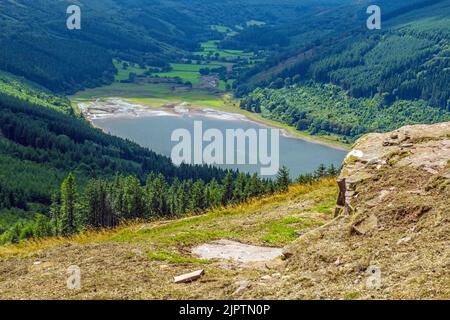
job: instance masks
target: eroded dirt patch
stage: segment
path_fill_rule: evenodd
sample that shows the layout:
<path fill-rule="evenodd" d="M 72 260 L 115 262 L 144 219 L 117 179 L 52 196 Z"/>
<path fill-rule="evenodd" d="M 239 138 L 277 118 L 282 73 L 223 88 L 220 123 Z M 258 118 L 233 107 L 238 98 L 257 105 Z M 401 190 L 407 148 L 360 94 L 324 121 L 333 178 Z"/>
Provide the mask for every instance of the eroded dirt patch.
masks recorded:
<path fill-rule="evenodd" d="M 244 244 L 238 242 L 226 240 L 220 240 L 201 245 L 193 248 L 192 252 L 200 257 L 200 258 L 208 260 L 217 259 L 232 260 L 240 262 L 258 262 L 269 261 L 281 256 L 282 256 L 282 249 L 280 248 L 263 247 Z"/>

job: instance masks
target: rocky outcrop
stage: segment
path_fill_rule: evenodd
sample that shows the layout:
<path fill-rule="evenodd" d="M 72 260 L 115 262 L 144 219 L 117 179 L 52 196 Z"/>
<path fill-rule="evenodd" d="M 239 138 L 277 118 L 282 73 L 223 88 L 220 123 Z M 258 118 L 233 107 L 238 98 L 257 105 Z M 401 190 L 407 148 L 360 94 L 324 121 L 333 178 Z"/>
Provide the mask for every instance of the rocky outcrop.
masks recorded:
<path fill-rule="evenodd" d="M 299 298 L 317 297 L 321 298 L 370 299 L 450 299 L 449 280 L 450 232 L 450 122 L 440 124 L 407 126 L 390 133 L 366 135 L 357 142 L 345 160 L 339 180 L 339 196 L 335 219 L 323 226 L 303 235 L 288 247 L 291 256 L 288 261 L 288 268 L 297 275 L 296 282 L 290 283 L 288 297 Z M 372 282 L 374 273 L 378 275 L 377 286 Z M 301 275 L 316 275 L 310 278 Z"/>
<path fill-rule="evenodd" d="M 339 194 L 336 209 L 336 215 L 343 213 L 349 214 L 357 210 L 357 201 L 359 194 L 357 186 L 380 175 L 382 171 L 388 167 L 393 168 L 410 167 L 418 169 L 434 176 L 444 184 L 448 185 L 448 179 L 450 179 L 450 171 L 448 164 L 450 157 L 450 122 L 431 125 L 418 125 L 406 126 L 390 133 L 376 133 L 368 134 L 357 141 L 345 159 L 342 172 L 338 180 Z M 385 197 L 389 194 L 390 190 L 381 190 L 377 198 L 371 199 L 369 205 L 375 205 L 382 202 Z"/>

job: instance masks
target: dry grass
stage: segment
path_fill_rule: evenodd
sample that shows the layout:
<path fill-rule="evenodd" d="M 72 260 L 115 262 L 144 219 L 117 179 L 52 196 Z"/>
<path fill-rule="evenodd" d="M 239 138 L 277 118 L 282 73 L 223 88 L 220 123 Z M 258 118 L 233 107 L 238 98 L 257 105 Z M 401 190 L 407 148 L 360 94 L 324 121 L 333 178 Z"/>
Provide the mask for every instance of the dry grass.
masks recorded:
<path fill-rule="evenodd" d="M 0 298 L 7 299 L 29 298 L 34 299 L 299 299 L 421 299 L 450 298 L 449 257 L 449 194 L 447 189 L 429 187 L 430 176 L 416 169 L 387 167 L 381 176 L 360 186 L 360 195 L 355 214 L 331 219 L 337 190 L 334 180 L 324 180 L 313 185 L 293 186 L 288 192 L 248 203 L 182 219 L 136 224 L 98 233 L 90 232 L 68 239 L 51 239 L 0 248 Z M 287 260 L 277 260 L 266 263 L 240 264 L 228 261 L 203 261 L 191 255 L 190 249 L 197 244 L 223 238 L 257 245 L 284 246 L 293 256 Z M 82 287 L 80 291 L 66 290 L 67 268 L 71 265 L 78 265 L 82 272 Z M 368 266 L 380 266 L 383 284 L 379 290 L 369 290 L 366 286 Z M 352 233 L 352 225 L 375 214 L 379 222 L 376 228 L 363 235 Z M 174 284 L 173 276 L 204 268 L 206 274 L 196 282 L 185 284 Z M 251 286 L 238 295 L 234 293 L 244 279 Z M 374 201 L 384 189 L 391 191 L 380 202 Z M 309 232 L 299 238 L 292 231 L 303 229 Z M 399 239 L 411 238 L 399 244 Z M 262 280 L 267 275 L 272 277 L 268 280 Z"/>
<path fill-rule="evenodd" d="M 207 263 L 191 255 L 190 249 L 197 244 L 224 238 L 251 244 L 274 246 L 283 246 L 296 239 L 295 230 L 315 228 L 329 220 L 332 216 L 322 208 L 333 203 L 337 193 L 334 179 L 325 179 L 320 182 L 310 185 L 295 185 L 286 193 L 255 200 L 245 204 L 212 211 L 202 215 L 173 220 L 164 220 L 147 223 L 134 224 L 100 232 L 87 232 L 68 239 L 47 239 L 37 242 L 26 242 L 0 248 L 0 298 L 65 299 L 77 298 L 86 299 L 142 299 L 231 298 L 239 280 L 258 281 L 262 275 L 275 273 L 286 262 L 276 261 L 265 264 L 240 265 L 232 262 L 215 261 Z M 82 271 L 82 289 L 78 291 L 66 290 L 67 268 L 71 265 L 78 265 Z M 205 267 L 206 275 L 195 283 L 180 285 L 173 284 L 173 276 L 194 270 Z M 322 212 L 314 212 L 316 207 Z"/>

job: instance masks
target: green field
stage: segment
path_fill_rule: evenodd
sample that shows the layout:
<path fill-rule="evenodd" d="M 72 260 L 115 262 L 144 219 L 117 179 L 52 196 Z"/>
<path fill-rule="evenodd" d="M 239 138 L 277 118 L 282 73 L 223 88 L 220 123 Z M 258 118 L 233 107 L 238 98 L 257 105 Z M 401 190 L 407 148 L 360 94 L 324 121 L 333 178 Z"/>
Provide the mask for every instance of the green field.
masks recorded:
<path fill-rule="evenodd" d="M 127 69 L 123 69 L 122 64 L 123 63 L 117 60 L 113 60 L 114 65 L 117 69 L 118 70 L 118 74 L 116 75 L 115 80 L 118 81 L 126 80 L 129 78 L 129 74 L 131 73 L 135 73 L 137 75 L 142 75 L 146 70 L 132 63 L 129 63 L 129 67 Z"/>
<path fill-rule="evenodd" d="M 219 58 L 223 58 L 227 60 L 246 59 L 251 58 L 255 55 L 250 52 L 245 52 L 242 50 L 237 50 L 219 49 L 218 46 L 219 40 L 211 40 L 200 44 L 204 51 L 195 52 L 195 54 L 204 57 L 211 55 L 216 55 L 217 53 Z"/>
<path fill-rule="evenodd" d="M 220 25 L 211 25 L 210 28 L 215 31 L 226 34 L 226 35 L 231 37 L 236 35 L 239 33 L 237 32 L 231 28 L 226 26 Z"/>
<path fill-rule="evenodd" d="M 178 78 L 185 82 L 189 82 L 195 86 L 201 83 L 200 69 L 206 68 L 213 69 L 223 66 L 227 68 L 230 71 L 235 63 L 226 61 L 230 61 L 241 60 L 254 58 L 254 54 L 251 52 L 245 52 L 241 50 L 224 50 L 218 48 L 219 40 L 210 40 L 201 44 L 203 51 L 195 52 L 195 54 L 202 57 L 202 59 L 210 58 L 214 62 L 205 63 L 205 61 L 197 61 L 193 60 L 192 63 L 170 63 L 172 70 L 167 72 L 162 72 L 152 73 L 152 76 L 157 76 L 163 78 Z M 135 64 L 128 62 L 129 66 L 127 69 L 123 69 L 122 61 L 114 60 L 114 64 L 118 71 L 118 73 L 115 78 L 115 81 L 120 82 L 124 80 L 128 80 L 131 72 L 139 76 L 143 74 L 148 68 L 142 68 Z M 228 82 L 221 80 L 219 82 L 218 89 L 222 91 L 226 91 L 226 84 L 232 84 L 235 80 L 228 80 Z M 215 30 L 220 30 L 224 32 L 231 29 L 224 26 L 210 26 Z M 220 59 L 223 61 L 216 61 L 216 59 Z"/>
<path fill-rule="evenodd" d="M 194 60 L 192 64 L 175 63 L 171 63 L 172 70 L 168 72 L 153 73 L 152 76 L 157 76 L 163 78 L 180 78 L 184 82 L 190 82 L 194 85 L 197 85 L 201 83 L 201 76 L 199 72 L 201 68 L 206 68 L 213 69 L 218 68 L 222 66 L 229 67 L 231 63 L 221 62 L 217 62 L 206 64 L 198 64 Z M 129 63 L 130 66 L 126 69 L 123 69 L 121 61 L 114 60 L 114 64 L 118 70 L 118 73 L 114 79 L 118 82 L 129 79 L 129 74 L 134 73 L 137 75 L 141 75 L 148 69 L 142 68 L 132 63 Z M 219 90 L 226 90 L 226 84 L 224 81 L 220 81 L 219 86 Z M 233 82 L 229 81 L 230 85 Z"/>
<path fill-rule="evenodd" d="M 81 91 L 70 97 L 71 101 L 75 103 L 99 98 L 118 97 L 153 107 L 160 107 L 164 105 L 186 102 L 199 106 L 217 108 L 224 104 L 220 95 L 214 94 L 207 90 L 195 89 L 190 90 L 179 87 L 174 89 L 174 85 L 168 84 L 127 83 L 114 83 L 110 85 Z"/>
<path fill-rule="evenodd" d="M 250 20 L 246 22 L 246 24 L 248 27 L 255 26 L 262 26 L 266 24 L 265 22 L 256 20 Z"/>
<path fill-rule="evenodd" d="M 218 63 L 210 64 L 187 64 L 171 63 L 172 70 L 169 72 L 164 72 L 156 73 L 152 74 L 160 77 L 181 78 L 184 82 L 188 81 L 195 85 L 200 83 L 201 81 L 199 70 L 203 68 L 207 68 L 212 69 L 217 68 L 222 66 Z"/>

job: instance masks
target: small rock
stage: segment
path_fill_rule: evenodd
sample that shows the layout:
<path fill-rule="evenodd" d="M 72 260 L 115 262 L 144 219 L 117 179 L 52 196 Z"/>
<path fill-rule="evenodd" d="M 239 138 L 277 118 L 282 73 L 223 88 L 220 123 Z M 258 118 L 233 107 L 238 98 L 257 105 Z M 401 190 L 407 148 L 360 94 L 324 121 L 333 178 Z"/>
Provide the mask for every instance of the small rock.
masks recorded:
<path fill-rule="evenodd" d="M 265 283 L 259 282 L 258 285 L 261 286 L 266 287 L 269 286 Z"/>
<path fill-rule="evenodd" d="M 142 254 L 142 250 L 140 249 L 132 249 L 131 252 L 137 255 L 141 255 Z"/>
<path fill-rule="evenodd" d="M 366 234 L 367 233 L 372 230 L 376 229 L 378 225 L 378 220 L 376 216 L 372 214 L 367 218 L 355 224 L 352 228 L 357 234 L 362 235 Z"/>
<path fill-rule="evenodd" d="M 198 279 L 202 276 L 204 275 L 204 270 L 202 269 L 200 270 L 199 270 L 189 273 L 174 277 L 174 282 L 177 283 L 184 283 L 194 281 Z"/>
<path fill-rule="evenodd" d="M 352 157 L 361 158 L 365 155 L 364 154 L 362 151 L 358 150 L 353 150 L 348 153 L 347 157 L 351 157 L 352 155 Z"/>
<path fill-rule="evenodd" d="M 412 143 L 403 143 L 405 144 L 401 144 L 400 147 L 405 148 L 410 148 L 414 146 Z"/>
<path fill-rule="evenodd" d="M 390 137 L 390 138 L 394 140 L 397 139 L 398 139 L 398 134 L 396 133 L 392 133 Z"/>
<path fill-rule="evenodd" d="M 267 281 L 272 279 L 273 278 L 269 275 L 264 275 L 266 276 L 262 276 L 261 279 L 262 280 Z"/>
<path fill-rule="evenodd" d="M 339 265 L 341 264 L 340 257 L 338 257 L 336 261 L 333 263 L 338 266 Z"/>
<path fill-rule="evenodd" d="M 402 244 L 407 243 L 412 240 L 412 238 L 408 236 L 403 238 L 402 238 L 397 241 L 397 245 L 401 245 Z"/>
<path fill-rule="evenodd" d="M 234 295 L 240 295 L 251 286 L 249 281 L 245 280 L 243 281 L 238 282 L 239 287 L 237 288 L 233 294 Z"/>
<path fill-rule="evenodd" d="M 282 259 L 285 260 L 286 260 L 292 257 L 294 254 L 289 248 L 285 247 L 284 249 L 283 247 L 282 255 Z"/>
<path fill-rule="evenodd" d="M 408 132 L 405 132 L 405 136 L 403 137 L 402 142 L 405 141 L 407 141 L 411 139 L 411 138 Z"/>
<path fill-rule="evenodd" d="M 39 265 L 43 262 L 41 261 L 37 261 L 33 262 L 33 265 Z"/>
<path fill-rule="evenodd" d="M 295 230 L 294 232 L 297 236 L 301 236 L 307 233 L 307 231 L 305 230 Z"/>
<path fill-rule="evenodd" d="M 282 275 L 279 273 L 276 273 L 272 274 L 272 277 L 279 277 Z"/>
<path fill-rule="evenodd" d="M 318 272 L 304 271 L 306 272 L 303 272 L 299 275 L 300 279 L 308 279 L 314 281 L 319 281 L 323 278 L 321 274 Z"/>
<path fill-rule="evenodd" d="M 383 161 L 377 158 L 373 158 L 371 159 L 367 162 L 367 163 L 371 165 L 378 164 L 382 162 Z"/>

